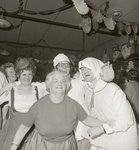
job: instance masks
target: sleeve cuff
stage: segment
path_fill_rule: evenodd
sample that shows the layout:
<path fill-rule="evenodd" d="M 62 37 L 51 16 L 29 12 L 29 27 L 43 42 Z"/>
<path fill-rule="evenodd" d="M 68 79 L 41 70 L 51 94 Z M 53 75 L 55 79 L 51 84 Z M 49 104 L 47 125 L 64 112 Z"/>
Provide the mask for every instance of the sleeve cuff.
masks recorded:
<path fill-rule="evenodd" d="M 103 124 L 103 127 L 106 133 L 109 134 L 113 133 L 113 128 L 111 127 L 107 124 Z"/>

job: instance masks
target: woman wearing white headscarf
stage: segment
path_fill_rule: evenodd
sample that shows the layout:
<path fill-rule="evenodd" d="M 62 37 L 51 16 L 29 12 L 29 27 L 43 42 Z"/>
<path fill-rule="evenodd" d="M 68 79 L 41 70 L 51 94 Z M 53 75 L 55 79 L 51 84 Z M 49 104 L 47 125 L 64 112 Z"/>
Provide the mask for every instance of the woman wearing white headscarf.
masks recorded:
<path fill-rule="evenodd" d="M 137 128 L 135 118 L 131 107 L 124 93 L 119 87 L 119 86 L 114 83 L 109 83 L 104 81 L 102 77 L 103 75 L 102 70 L 102 66 L 104 65 L 100 60 L 93 58 L 89 57 L 79 62 L 79 68 L 82 76 L 86 82 L 85 91 L 85 97 L 86 107 L 92 116 L 100 120 L 105 122 L 108 120 L 115 120 L 115 122 L 113 126 L 108 125 L 110 124 L 105 124 L 103 125 L 104 126 L 87 129 L 89 128 L 85 128 L 82 134 L 84 137 L 89 139 L 92 145 L 90 150 L 136 150 L 138 149 L 137 138 Z"/>

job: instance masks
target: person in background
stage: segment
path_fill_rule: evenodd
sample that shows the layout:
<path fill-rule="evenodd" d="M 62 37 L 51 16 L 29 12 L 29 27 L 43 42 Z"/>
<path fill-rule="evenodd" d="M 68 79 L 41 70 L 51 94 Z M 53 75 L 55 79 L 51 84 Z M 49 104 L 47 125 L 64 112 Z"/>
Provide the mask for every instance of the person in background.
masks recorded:
<path fill-rule="evenodd" d="M 137 53 L 133 53 L 134 51 L 132 46 L 128 43 L 124 43 L 123 45 L 122 43 L 121 51 L 122 57 L 119 57 L 117 60 L 117 61 L 122 63 L 122 65 L 120 67 L 124 70 L 129 71 L 131 69 L 136 68 L 134 61 L 135 62 L 136 62 L 136 58 L 139 58 L 139 55 Z"/>
<path fill-rule="evenodd" d="M 139 108 L 138 110 L 139 106 L 139 75 L 137 70 L 136 69 L 132 69 L 127 72 L 128 71 L 122 71 L 119 78 L 119 82 L 118 83 L 121 88 L 125 93 L 133 109 L 136 119 L 136 120 L 139 125 Z"/>
<path fill-rule="evenodd" d="M 12 83 L 16 81 L 17 77 L 15 71 L 15 65 L 12 63 L 8 62 L 3 64 L 0 66 L 0 71 L 4 73 L 9 83 Z"/>
<path fill-rule="evenodd" d="M 34 149 L 42 150 L 46 149 L 51 150 L 78 150 L 77 145 L 74 133 L 73 132 L 75 126 L 78 120 L 89 126 L 102 126 L 103 122 L 99 121 L 99 120 L 87 115 L 87 114 L 80 104 L 74 100 L 67 96 L 67 90 L 69 82 L 68 81 L 63 73 L 58 71 L 54 71 L 50 73 L 49 73 L 47 77 L 46 78 L 46 83 L 49 90 L 49 94 L 45 96 L 35 103 L 30 109 L 23 120 L 22 123 L 17 131 L 12 143 L 11 148 L 10 150 L 16 150 L 20 144 L 22 140 L 28 131 L 29 131 L 33 124 L 35 124 L 35 126 L 39 135 L 31 138 L 29 141 L 29 138 L 23 149 L 26 150 L 36 150 Z"/>
<path fill-rule="evenodd" d="M 126 98 L 126 96 L 119 86 L 112 82 L 109 83 L 104 81 L 101 77 L 102 71 L 102 66 L 104 65 L 101 61 L 97 59 L 92 57 L 89 57 L 79 62 L 79 67 L 82 77 L 86 82 L 85 90 L 85 98 L 86 106 L 88 110 L 90 115 L 104 122 L 107 122 L 107 120 L 115 120 L 115 122 L 113 126 L 109 126 L 109 124 L 105 123 L 102 128 L 102 126 L 101 126 L 90 128 L 85 127 L 83 131 L 82 136 L 90 140 L 91 144 L 92 145 L 90 150 L 136 150 L 138 149 L 138 145 L 137 140 L 138 142 L 137 131 L 137 126 L 134 114 L 131 106 Z"/>
<path fill-rule="evenodd" d="M 0 91 L 8 82 L 4 74 L 0 71 Z M 0 104 L 0 131 L 2 127 L 3 120 L 2 117 L 3 119 L 2 115 L 3 116 L 2 112 L 2 108 Z"/>
<path fill-rule="evenodd" d="M 16 81 L 17 77 L 15 71 L 15 67 L 13 63 L 7 62 L 5 63 L 0 66 L 0 70 L 4 75 L 6 78 L 6 79 L 5 83 L 3 87 L 5 87 L 7 84 L 7 80 L 9 84 L 10 83 L 14 83 Z M 6 116 L 7 116 L 8 108 L 5 95 L 6 93 L 5 94 L 1 94 L 0 99 L 0 104 L 2 111 L 2 126 L 4 125 L 7 119 Z M 2 88 L 1 91 L 2 93 Z"/>
<path fill-rule="evenodd" d="M 21 121 L 24 116 L 32 105 L 41 97 L 45 95 L 45 91 L 44 90 L 42 91 L 38 88 L 35 86 L 31 84 L 34 76 L 35 75 L 36 67 L 30 58 L 18 58 L 16 62 L 16 67 L 15 69 L 18 79 L 20 82 L 18 85 L 11 89 L 12 90 L 8 93 L 7 98 L 9 109 L 9 119 L 8 119 L 0 132 L 0 149 L 3 150 L 9 150 L 13 139 L 17 130 L 21 123 Z"/>

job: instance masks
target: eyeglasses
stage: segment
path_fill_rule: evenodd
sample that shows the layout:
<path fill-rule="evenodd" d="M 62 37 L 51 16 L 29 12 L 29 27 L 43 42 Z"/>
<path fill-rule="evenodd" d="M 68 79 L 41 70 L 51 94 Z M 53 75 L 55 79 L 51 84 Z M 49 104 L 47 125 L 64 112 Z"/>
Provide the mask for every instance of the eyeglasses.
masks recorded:
<path fill-rule="evenodd" d="M 65 67 L 70 68 L 70 63 L 59 63 L 58 66 L 61 67 Z"/>

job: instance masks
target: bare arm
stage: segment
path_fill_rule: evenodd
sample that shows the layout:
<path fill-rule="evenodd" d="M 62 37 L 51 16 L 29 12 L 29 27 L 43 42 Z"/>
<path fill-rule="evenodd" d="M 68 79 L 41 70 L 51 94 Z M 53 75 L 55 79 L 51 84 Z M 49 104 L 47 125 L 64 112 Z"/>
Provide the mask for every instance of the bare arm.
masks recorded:
<path fill-rule="evenodd" d="M 2 111 L 2 115 L 3 121 L 2 122 L 2 126 L 4 126 L 5 122 L 6 124 L 7 118 L 6 118 L 8 111 L 8 107 L 9 109 L 8 105 L 4 105 L 6 106 L 3 106 Z"/>
<path fill-rule="evenodd" d="M 0 89 L 0 96 L 4 93 L 10 91 L 15 85 L 16 87 L 16 83 L 9 83 Z"/>
<path fill-rule="evenodd" d="M 106 133 L 106 132 L 103 126 L 105 126 L 103 125 L 107 123 L 110 127 L 111 125 L 111 127 L 115 125 L 115 120 L 110 120 L 106 122 L 103 122 L 97 119 L 92 117 L 93 116 L 89 116 L 83 121 L 81 122 L 88 126 L 92 128 L 89 128 L 87 132 L 89 136 L 93 139 L 94 139 L 100 136 L 105 133 Z"/>
<path fill-rule="evenodd" d="M 105 123 L 91 116 L 89 116 L 84 120 L 83 119 L 82 123 L 90 127 L 101 126 Z"/>
<path fill-rule="evenodd" d="M 25 125 L 21 124 L 18 129 L 15 135 L 14 139 L 12 143 L 11 148 L 10 150 L 16 150 L 23 139 L 24 137 L 31 127 L 23 126 Z"/>

